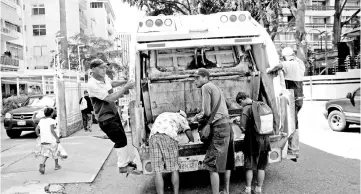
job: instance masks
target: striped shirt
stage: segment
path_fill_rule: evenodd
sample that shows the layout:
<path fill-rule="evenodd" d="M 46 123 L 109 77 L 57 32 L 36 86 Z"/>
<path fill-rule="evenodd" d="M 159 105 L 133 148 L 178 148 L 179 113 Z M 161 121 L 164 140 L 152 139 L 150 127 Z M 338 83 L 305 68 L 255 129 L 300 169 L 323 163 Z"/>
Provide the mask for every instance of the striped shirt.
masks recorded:
<path fill-rule="evenodd" d="M 219 98 L 221 98 L 221 102 L 218 111 L 217 111 L 213 120 L 212 123 L 214 123 L 217 121 L 228 117 L 228 109 L 227 107 L 225 98 L 223 93 L 221 89 L 209 81 L 208 83 L 204 84 L 201 89 L 202 91 L 202 111 L 198 114 L 196 116 L 197 120 L 206 117 L 210 117 L 212 110 L 213 109 L 217 106 Z"/>

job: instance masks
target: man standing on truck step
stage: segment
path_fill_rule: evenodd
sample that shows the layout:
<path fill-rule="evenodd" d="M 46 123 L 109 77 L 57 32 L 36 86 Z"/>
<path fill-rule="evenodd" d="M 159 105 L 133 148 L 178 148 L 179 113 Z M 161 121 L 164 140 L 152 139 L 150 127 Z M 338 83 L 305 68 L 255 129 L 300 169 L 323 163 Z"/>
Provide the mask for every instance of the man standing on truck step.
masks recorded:
<path fill-rule="evenodd" d="M 162 173 L 172 172 L 172 181 L 174 194 L 178 194 L 179 190 L 179 181 L 178 148 L 178 141 L 177 134 L 181 132 L 185 132 L 190 142 L 194 142 L 193 136 L 187 120 L 187 114 L 181 110 L 176 113 L 169 112 L 165 112 L 159 115 L 156 119 L 152 127 L 149 139 L 150 153 L 151 162 L 152 168 L 155 173 L 155 181 L 157 192 L 159 194 L 164 194 L 164 183 Z"/>
<path fill-rule="evenodd" d="M 302 107 L 303 103 L 303 81 L 305 70 L 305 66 L 303 61 L 295 56 L 294 50 L 290 47 L 287 47 L 282 50 L 282 55 L 285 61 L 284 61 L 277 65 L 272 68 L 267 68 L 267 73 L 272 73 L 282 69 L 284 73 L 286 88 L 294 90 L 295 104 L 295 129 L 294 133 L 289 136 L 288 144 L 288 153 L 287 158 L 293 161 L 297 162 L 297 158 L 299 157 L 299 136 L 298 113 Z"/>
<path fill-rule="evenodd" d="M 120 173 L 132 173 L 136 167 L 136 164 L 129 159 L 131 158 L 126 148 L 127 144 L 127 138 L 121 122 L 121 121 L 115 101 L 127 93 L 134 87 L 134 83 L 123 81 L 113 81 L 106 75 L 106 71 L 109 65 L 100 59 L 95 59 L 90 62 L 90 67 L 93 73 L 88 82 L 87 87 L 89 94 L 90 99 L 91 99 L 95 115 L 101 129 L 109 138 L 109 139 L 115 143 L 114 146 L 118 157 L 117 164 Z M 116 87 L 124 85 L 120 90 L 116 92 L 112 92 L 112 88 Z"/>
<path fill-rule="evenodd" d="M 224 178 L 224 182 L 225 186 L 222 193 L 229 194 L 229 187 L 231 171 L 235 169 L 235 160 L 233 140 L 233 134 L 226 104 L 226 100 L 223 93 L 219 87 L 210 82 L 210 74 L 208 70 L 203 68 L 200 68 L 191 76 L 196 77 L 195 84 L 197 88 L 201 88 L 202 96 L 202 111 L 194 117 L 191 121 L 196 122 L 204 118 L 209 118 L 213 109 L 217 106 L 219 98 L 221 102 L 212 122 L 211 127 L 212 138 L 203 162 L 205 167 L 210 173 L 211 186 L 213 194 L 218 194 L 220 181 L 219 178 L 219 173 L 225 173 Z"/>

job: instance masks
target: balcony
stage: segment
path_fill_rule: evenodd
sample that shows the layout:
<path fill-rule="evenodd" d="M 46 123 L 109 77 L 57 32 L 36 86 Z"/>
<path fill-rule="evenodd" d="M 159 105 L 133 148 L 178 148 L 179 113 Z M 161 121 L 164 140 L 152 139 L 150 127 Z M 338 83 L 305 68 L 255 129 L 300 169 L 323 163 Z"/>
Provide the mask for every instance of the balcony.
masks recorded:
<path fill-rule="evenodd" d="M 11 40 L 15 40 L 19 38 L 18 33 L 18 32 L 14 30 L 7 27 L 1 26 L 1 36 L 2 40 L 7 41 Z"/>
<path fill-rule="evenodd" d="M 0 61 L 0 65 L 6 67 L 15 68 L 19 68 L 19 60 L 11 58 L 7 56 L 2 55 Z"/>

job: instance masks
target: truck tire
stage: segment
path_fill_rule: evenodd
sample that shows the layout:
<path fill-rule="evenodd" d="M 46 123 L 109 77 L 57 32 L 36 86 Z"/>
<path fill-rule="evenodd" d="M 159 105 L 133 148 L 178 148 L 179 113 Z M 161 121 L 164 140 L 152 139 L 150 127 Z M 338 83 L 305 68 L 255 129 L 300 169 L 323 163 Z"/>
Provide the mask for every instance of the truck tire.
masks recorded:
<path fill-rule="evenodd" d="M 335 110 L 328 115 L 328 123 L 330 127 L 333 131 L 341 132 L 345 130 L 349 125 L 346 121 L 345 116 L 341 111 Z"/>
<path fill-rule="evenodd" d="M 20 136 L 22 132 L 23 131 L 15 130 L 6 130 L 6 133 L 9 138 L 16 138 L 20 137 Z"/>

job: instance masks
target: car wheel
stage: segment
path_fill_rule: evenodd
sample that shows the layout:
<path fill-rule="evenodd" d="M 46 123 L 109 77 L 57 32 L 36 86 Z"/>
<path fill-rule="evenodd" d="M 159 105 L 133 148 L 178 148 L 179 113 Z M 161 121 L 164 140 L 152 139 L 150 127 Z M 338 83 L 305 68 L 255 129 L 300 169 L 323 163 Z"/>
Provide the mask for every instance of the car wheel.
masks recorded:
<path fill-rule="evenodd" d="M 7 130 L 6 132 L 8 137 L 12 138 L 16 138 L 20 137 L 20 136 L 22 132 L 23 131 L 15 130 Z"/>
<path fill-rule="evenodd" d="M 337 110 L 333 110 L 328 116 L 328 123 L 330 127 L 333 131 L 337 131 L 340 132 L 345 130 L 348 126 L 347 121 L 346 123 L 345 115 L 341 112 Z"/>

